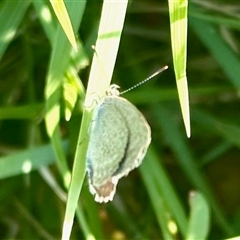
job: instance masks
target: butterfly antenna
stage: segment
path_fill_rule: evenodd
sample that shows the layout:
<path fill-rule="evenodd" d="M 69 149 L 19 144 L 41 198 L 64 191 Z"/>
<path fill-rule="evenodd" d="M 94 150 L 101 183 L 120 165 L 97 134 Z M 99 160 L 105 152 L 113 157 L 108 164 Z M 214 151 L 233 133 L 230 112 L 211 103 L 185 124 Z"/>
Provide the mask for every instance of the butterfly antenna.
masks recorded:
<path fill-rule="evenodd" d="M 121 92 L 120 91 L 120 95 L 121 95 L 132 90 L 133 89 L 141 85 L 150 80 L 159 74 L 169 68 L 167 67 L 169 66 L 165 66 L 161 68 L 154 73 L 144 80 L 133 86 L 128 89 Z"/>

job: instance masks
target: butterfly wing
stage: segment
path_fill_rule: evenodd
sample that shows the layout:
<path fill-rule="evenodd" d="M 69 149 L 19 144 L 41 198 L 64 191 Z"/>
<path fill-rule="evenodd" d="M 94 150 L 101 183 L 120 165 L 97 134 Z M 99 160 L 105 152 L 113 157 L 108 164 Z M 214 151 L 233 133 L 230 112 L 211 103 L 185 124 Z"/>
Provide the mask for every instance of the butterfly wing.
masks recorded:
<path fill-rule="evenodd" d="M 99 104 L 95 110 L 93 120 L 91 126 L 90 139 L 87 154 L 87 168 L 89 179 L 90 192 L 95 195 L 95 200 L 99 202 L 106 202 L 113 199 L 118 181 L 122 177 L 128 174 L 133 169 L 140 165 L 146 153 L 148 147 L 151 141 L 151 131 L 149 126 L 143 115 L 141 113 L 135 106 L 125 99 L 117 96 L 106 96 L 103 101 Z"/>
<path fill-rule="evenodd" d="M 132 104 L 127 100 L 121 97 L 112 96 L 107 98 L 106 101 L 110 103 L 115 106 L 117 110 L 122 116 L 128 129 L 129 134 L 128 137 L 129 144 L 127 146 L 124 157 L 122 160 L 118 169 L 113 175 L 119 179 L 123 176 L 125 176 L 132 170 L 140 165 L 146 153 L 148 147 L 151 141 L 151 130 L 146 120 L 140 111 Z"/>
<path fill-rule="evenodd" d="M 125 154 L 125 150 L 128 143 L 128 129 L 122 115 L 118 110 L 115 105 L 107 101 L 108 97 L 106 97 L 96 108 L 94 112 L 93 119 L 91 126 L 90 133 L 90 139 L 87 154 L 87 168 L 89 179 L 90 190 L 92 194 L 95 194 L 95 200 L 101 202 L 106 202 L 113 199 L 115 193 L 116 185 L 118 181 L 118 178 L 114 178 L 113 175 L 119 168 L 119 165 Z"/>

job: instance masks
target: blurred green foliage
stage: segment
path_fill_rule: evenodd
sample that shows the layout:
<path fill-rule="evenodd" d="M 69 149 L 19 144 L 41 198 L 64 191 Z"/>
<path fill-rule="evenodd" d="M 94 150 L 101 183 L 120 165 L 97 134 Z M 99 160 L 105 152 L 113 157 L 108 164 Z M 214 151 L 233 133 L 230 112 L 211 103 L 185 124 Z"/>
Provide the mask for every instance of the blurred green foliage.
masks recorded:
<path fill-rule="evenodd" d="M 87 228 L 98 239 L 191 239 L 192 233 L 207 239 L 222 239 L 240 235 L 240 125 L 239 104 L 240 68 L 239 53 L 240 49 L 239 4 L 235 1 L 190 1 L 189 6 L 188 53 L 187 70 L 190 98 L 191 126 L 191 138 L 187 140 L 177 94 L 172 58 L 168 4 L 152 0 L 148 1 L 138 0 L 129 3 L 112 82 L 126 89 L 144 79 L 164 64 L 170 68 L 160 76 L 124 96 L 138 107 L 146 117 L 152 129 L 152 143 L 149 152 L 139 170 L 135 170 L 126 178 L 120 180 L 114 202 L 102 205 L 95 203 L 88 190 L 88 183 L 84 183 L 79 202 L 86 219 L 85 226 L 79 216 L 72 229 L 72 239 L 83 239 Z M 102 3 L 91 0 L 87 1 L 81 20 L 76 11 L 74 16 L 70 15 L 71 20 L 76 19 L 74 27 L 78 32 L 78 39 L 82 46 L 81 51 L 77 54 L 70 51 L 56 53 L 56 46 L 62 40 L 68 42 L 66 36 L 56 39 L 58 22 L 48 1 L 19 1 L 1 0 L 0 5 L 0 175 L 1 180 L 0 197 L 0 239 L 60 239 L 66 203 L 66 194 L 62 173 L 57 166 L 55 156 L 46 129 L 44 121 L 46 109 L 45 91 L 48 79 L 48 73 L 53 55 L 59 56 L 59 62 L 65 58 L 70 70 L 61 86 L 65 90 L 69 83 L 75 86 L 76 102 L 75 106 L 67 107 L 62 88 L 59 93 L 60 105 L 60 123 L 59 133 L 64 140 L 62 151 L 67 158 L 71 170 L 81 121 L 84 95 L 83 87 L 87 87 L 90 65 L 93 54 L 92 46 L 96 41 Z M 43 6 L 47 7 L 45 14 L 49 14 L 51 24 L 40 14 Z M 70 121 L 66 121 L 66 107 L 72 114 Z M 202 215 L 196 210 L 199 206 L 202 210 Z M 198 192 L 189 196 L 192 191 Z M 58 73 L 67 69 L 59 69 Z"/>

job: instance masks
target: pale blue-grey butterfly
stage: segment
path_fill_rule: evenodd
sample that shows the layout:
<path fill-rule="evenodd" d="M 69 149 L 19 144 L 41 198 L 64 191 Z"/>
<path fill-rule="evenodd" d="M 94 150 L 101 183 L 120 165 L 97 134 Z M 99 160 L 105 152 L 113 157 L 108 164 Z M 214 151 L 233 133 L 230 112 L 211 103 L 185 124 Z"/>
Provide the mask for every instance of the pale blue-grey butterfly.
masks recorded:
<path fill-rule="evenodd" d="M 98 104 L 94 110 L 93 117 L 90 128 L 90 139 L 87 152 L 87 168 L 90 192 L 95 196 L 95 201 L 100 202 L 105 202 L 112 201 L 116 190 L 116 186 L 120 178 L 127 175 L 132 170 L 140 165 L 146 153 L 148 147 L 151 141 L 151 130 L 145 118 L 137 108 L 127 100 L 119 96 L 118 86 L 114 84 L 115 85 L 111 85 L 105 96 Z M 143 81 L 135 86 L 121 93 L 122 94 L 152 78 L 167 68 L 167 66 L 165 66 Z"/>

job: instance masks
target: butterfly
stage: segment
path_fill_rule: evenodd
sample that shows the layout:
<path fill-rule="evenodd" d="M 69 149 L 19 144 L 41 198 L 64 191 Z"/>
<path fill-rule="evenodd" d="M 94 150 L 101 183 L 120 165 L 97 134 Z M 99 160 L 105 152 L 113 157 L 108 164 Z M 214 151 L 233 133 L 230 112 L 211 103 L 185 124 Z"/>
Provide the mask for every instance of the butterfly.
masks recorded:
<path fill-rule="evenodd" d="M 141 164 L 151 141 L 151 130 L 146 120 L 142 114 L 134 105 L 124 98 L 120 97 L 118 89 L 120 87 L 114 84 L 111 85 L 104 98 L 99 102 L 94 110 L 90 128 L 90 138 L 87 153 L 87 169 L 90 191 L 95 197 L 95 201 L 100 202 L 105 202 L 112 201 L 115 193 L 117 184 L 119 180 Z"/>

